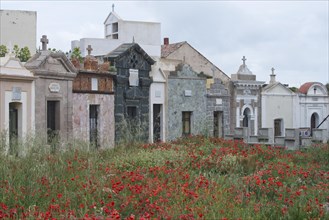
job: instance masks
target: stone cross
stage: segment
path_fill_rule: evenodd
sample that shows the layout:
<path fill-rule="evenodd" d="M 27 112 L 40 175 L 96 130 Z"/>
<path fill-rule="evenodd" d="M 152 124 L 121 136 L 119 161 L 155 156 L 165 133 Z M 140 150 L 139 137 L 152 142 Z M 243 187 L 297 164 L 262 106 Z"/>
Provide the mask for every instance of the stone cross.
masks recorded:
<path fill-rule="evenodd" d="M 93 50 L 91 46 L 92 45 L 87 45 L 89 46 L 85 49 L 88 51 L 88 55 L 91 55 L 91 51 Z"/>
<path fill-rule="evenodd" d="M 114 12 L 114 6 L 116 5 L 112 4 L 112 12 Z"/>
<path fill-rule="evenodd" d="M 42 35 L 42 39 L 41 37 L 40 41 L 42 44 L 42 50 L 47 50 L 47 45 L 49 42 L 48 38 L 47 40 L 47 35 Z"/>
<path fill-rule="evenodd" d="M 244 57 L 246 56 L 243 56 L 242 61 L 243 61 L 243 65 L 245 65 L 245 61 L 248 60 Z"/>
<path fill-rule="evenodd" d="M 272 75 L 274 75 L 274 70 L 275 70 L 272 66 L 271 71 L 272 71 Z"/>

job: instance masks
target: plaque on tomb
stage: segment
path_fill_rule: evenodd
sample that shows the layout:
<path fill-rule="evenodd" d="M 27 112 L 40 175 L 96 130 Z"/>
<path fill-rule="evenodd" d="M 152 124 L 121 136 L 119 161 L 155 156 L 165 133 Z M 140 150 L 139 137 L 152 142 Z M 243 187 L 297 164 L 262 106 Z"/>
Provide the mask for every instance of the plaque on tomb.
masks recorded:
<path fill-rule="evenodd" d="M 218 98 L 216 100 L 216 105 L 222 105 L 222 99 Z"/>
<path fill-rule="evenodd" d="M 245 89 L 243 92 L 244 95 L 251 95 L 251 91 L 249 89 Z"/>
<path fill-rule="evenodd" d="M 98 89 L 98 79 L 96 78 L 92 78 L 91 81 L 91 90 L 93 91 L 97 91 Z"/>
<path fill-rule="evenodd" d="M 49 91 L 53 93 L 58 93 L 60 91 L 60 87 L 59 83 L 50 83 L 49 86 Z"/>
<path fill-rule="evenodd" d="M 155 97 L 160 98 L 161 96 L 161 91 L 157 90 L 155 92 Z"/>
<path fill-rule="evenodd" d="M 186 90 L 184 91 L 185 93 L 186 98 L 187 97 L 191 97 L 192 95 L 192 91 L 190 90 Z"/>
<path fill-rule="evenodd" d="M 19 87 L 13 87 L 12 90 L 12 100 L 21 100 L 21 88 Z"/>
<path fill-rule="evenodd" d="M 139 86 L 138 70 L 139 69 L 129 69 L 129 85 L 132 86 Z"/>

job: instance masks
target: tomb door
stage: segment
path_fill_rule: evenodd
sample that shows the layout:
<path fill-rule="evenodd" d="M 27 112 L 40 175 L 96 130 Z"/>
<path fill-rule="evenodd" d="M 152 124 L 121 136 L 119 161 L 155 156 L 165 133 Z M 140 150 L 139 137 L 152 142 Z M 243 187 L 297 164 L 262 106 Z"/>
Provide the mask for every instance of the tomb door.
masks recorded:
<path fill-rule="evenodd" d="M 311 136 L 313 133 L 313 129 L 317 128 L 317 126 L 319 123 L 319 115 L 317 113 L 313 113 L 311 116 L 311 122 L 310 120 L 311 128 Z"/>
<path fill-rule="evenodd" d="M 98 148 L 98 119 L 99 105 L 90 105 L 89 108 L 89 138 L 90 144 L 96 148 Z"/>
<path fill-rule="evenodd" d="M 182 112 L 182 134 L 183 136 L 187 136 L 191 134 L 191 120 L 192 112 Z"/>
<path fill-rule="evenodd" d="M 223 113 L 220 111 L 215 111 L 214 114 L 214 129 L 213 136 L 216 137 L 222 138 L 223 136 L 223 128 L 222 124 L 223 118 Z"/>
<path fill-rule="evenodd" d="M 311 129 L 312 129 L 316 128 L 319 122 L 319 117 L 317 113 L 313 113 L 311 116 Z"/>
<path fill-rule="evenodd" d="M 162 105 L 160 104 L 154 104 L 153 107 L 153 142 L 157 142 L 161 140 L 161 126 L 162 128 L 161 121 L 161 111 Z"/>
<path fill-rule="evenodd" d="M 282 119 L 275 119 L 274 122 L 274 136 L 282 136 L 282 126 L 283 128 L 282 123 Z"/>
<path fill-rule="evenodd" d="M 9 106 L 9 137 L 10 149 L 12 150 L 13 146 L 17 144 L 18 130 L 18 110 L 15 104 L 17 103 L 10 103 Z"/>
<path fill-rule="evenodd" d="M 57 139 L 59 134 L 60 124 L 60 111 L 59 107 L 60 103 L 59 101 L 47 101 L 47 137 L 48 143 L 51 143 L 58 140 Z"/>
<path fill-rule="evenodd" d="M 243 120 L 243 127 L 249 127 L 250 121 L 250 109 L 248 108 L 246 108 L 243 113 L 243 117 L 244 115 Z"/>

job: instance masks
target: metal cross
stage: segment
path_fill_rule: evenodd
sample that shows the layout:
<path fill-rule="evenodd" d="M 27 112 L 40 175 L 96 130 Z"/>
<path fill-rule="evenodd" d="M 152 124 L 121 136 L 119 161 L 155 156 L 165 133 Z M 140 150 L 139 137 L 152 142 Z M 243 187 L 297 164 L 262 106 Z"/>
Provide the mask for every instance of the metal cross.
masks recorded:
<path fill-rule="evenodd" d="M 42 35 L 42 39 L 41 37 L 40 41 L 42 44 L 42 50 L 47 50 L 47 45 L 49 42 L 48 38 L 47 40 L 47 35 Z"/>
<path fill-rule="evenodd" d="M 245 65 L 245 61 L 248 60 L 244 57 L 246 56 L 243 56 L 242 61 L 243 61 L 243 65 Z"/>
<path fill-rule="evenodd" d="M 88 55 L 90 55 L 92 50 L 93 50 L 91 46 L 92 45 L 87 45 L 89 46 L 85 49 L 88 51 Z"/>

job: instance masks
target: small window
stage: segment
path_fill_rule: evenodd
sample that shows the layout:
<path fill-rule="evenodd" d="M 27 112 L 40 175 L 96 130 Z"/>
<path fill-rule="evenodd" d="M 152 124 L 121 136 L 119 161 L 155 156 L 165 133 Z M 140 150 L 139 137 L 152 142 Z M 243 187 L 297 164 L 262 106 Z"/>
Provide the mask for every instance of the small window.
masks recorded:
<path fill-rule="evenodd" d="M 113 23 L 112 26 L 112 33 L 114 33 L 118 32 L 118 23 Z"/>
<path fill-rule="evenodd" d="M 185 136 L 190 135 L 191 133 L 191 116 L 192 112 L 182 112 L 182 135 Z"/>
<path fill-rule="evenodd" d="M 96 78 L 92 78 L 91 83 L 92 83 L 91 88 L 92 91 L 98 91 L 98 79 Z"/>
<path fill-rule="evenodd" d="M 137 107 L 135 106 L 128 106 L 127 109 L 127 116 L 129 119 L 133 119 L 136 118 L 137 114 Z"/>

